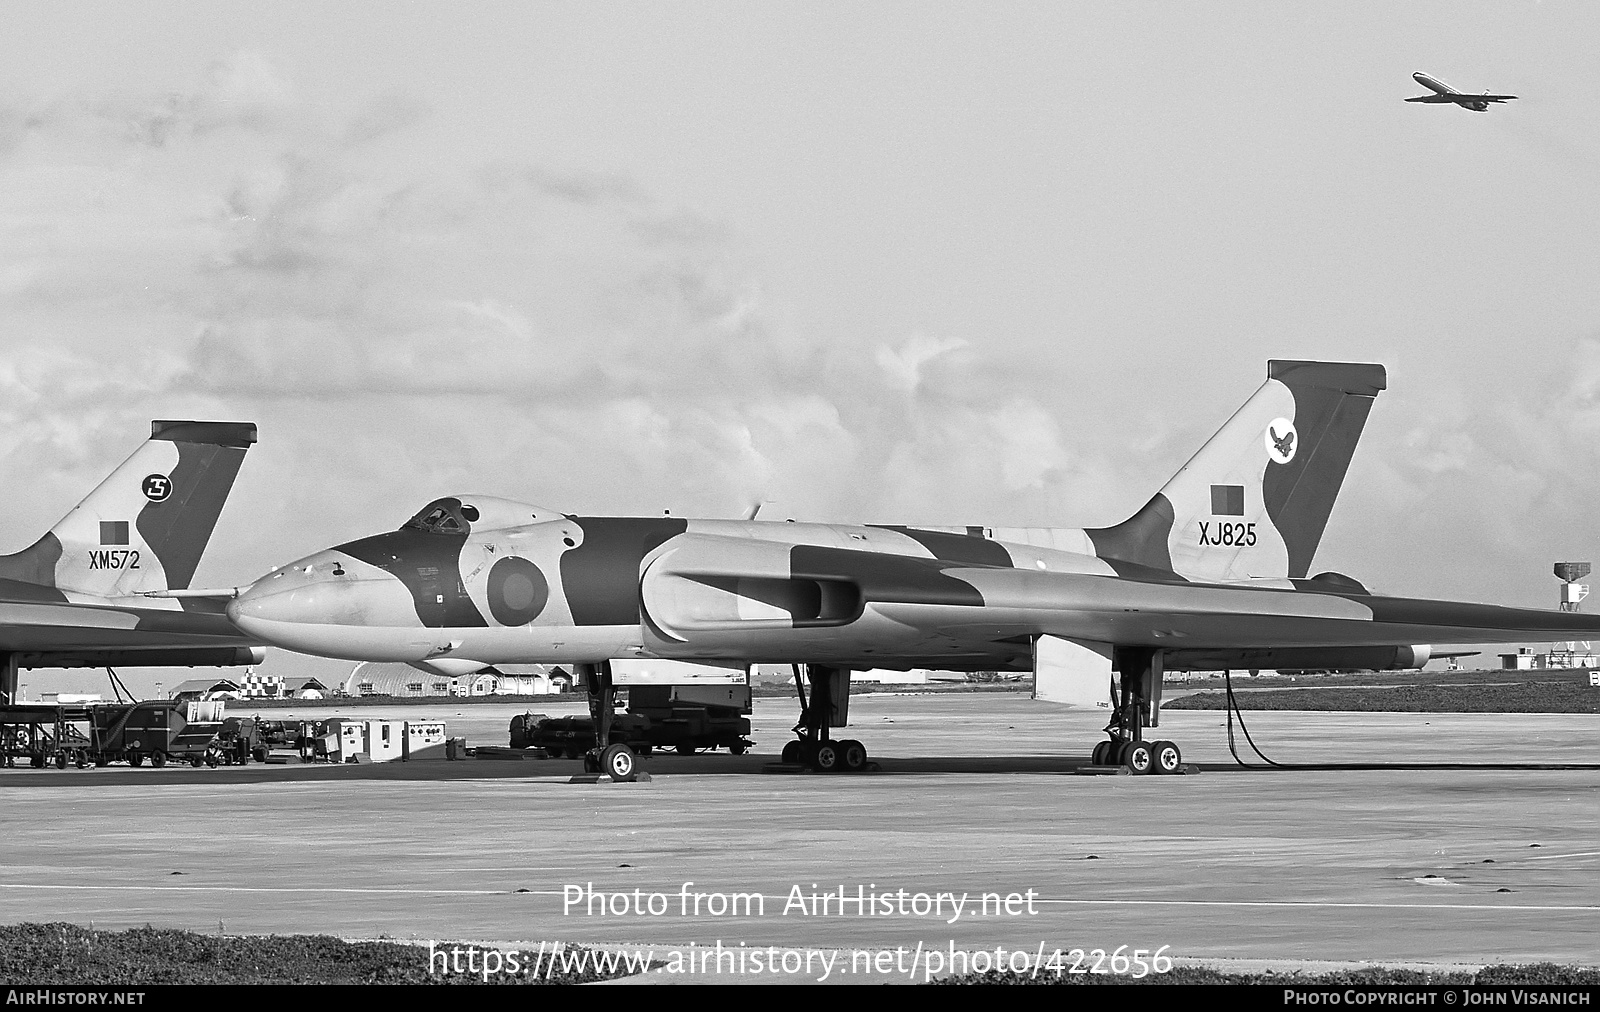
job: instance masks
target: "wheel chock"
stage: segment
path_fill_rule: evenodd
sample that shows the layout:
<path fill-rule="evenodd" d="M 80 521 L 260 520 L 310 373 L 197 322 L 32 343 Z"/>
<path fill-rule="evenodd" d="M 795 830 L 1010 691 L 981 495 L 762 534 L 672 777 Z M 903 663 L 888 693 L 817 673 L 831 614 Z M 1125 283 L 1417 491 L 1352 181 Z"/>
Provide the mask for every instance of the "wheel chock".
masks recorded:
<path fill-rule="evenodd" d="M 1101 776 L 1129 776 L 1134 775 L 1133 770 L 1125 765 L 1086 765 L 1075 768 L 1074 773 L 1078 775 Z M 1166 776 L 1187 775 L 1198 775 L 1202 770 L 1195 764 L 1184 763 Z M 1147 776 L 1161 776 L 1152 771 L 1143 775 Z"/>
<path fill-rule="evenodd" d="M 640 771 L 630 781 L 616 781 L 611 779 L 609 775 L 597 773 L 589 773 L 573 775 L 566 783 L 573 784 L 596 784 L 637 783 L 651 782 L 652 777 L 648 772 Z"/>

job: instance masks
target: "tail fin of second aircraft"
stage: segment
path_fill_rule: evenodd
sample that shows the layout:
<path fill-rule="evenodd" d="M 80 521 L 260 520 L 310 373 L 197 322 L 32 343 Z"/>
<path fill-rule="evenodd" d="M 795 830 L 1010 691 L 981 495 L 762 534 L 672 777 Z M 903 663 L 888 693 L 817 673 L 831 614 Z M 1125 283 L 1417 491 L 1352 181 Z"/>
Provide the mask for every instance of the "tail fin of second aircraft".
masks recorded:
<path fill-rule="evenodd" d="M 1136 515 L 1115 527 L 1088 531 L 1098 555 L 1206 582 L 1306 576 L 1375 397 L 1387 386 L 1383 365 L 1270 360 L 1267 381 Z"/>
<path fill-rule="evenodd" d="M 254 423 L 160 420 L 152 423 L 152 437 L 34 545 L 15 555 L 0 557 L 0 577 L 104 597 L 116 597 L 150 591 L 187 588 L 249 446 L 257 440 Z"/>

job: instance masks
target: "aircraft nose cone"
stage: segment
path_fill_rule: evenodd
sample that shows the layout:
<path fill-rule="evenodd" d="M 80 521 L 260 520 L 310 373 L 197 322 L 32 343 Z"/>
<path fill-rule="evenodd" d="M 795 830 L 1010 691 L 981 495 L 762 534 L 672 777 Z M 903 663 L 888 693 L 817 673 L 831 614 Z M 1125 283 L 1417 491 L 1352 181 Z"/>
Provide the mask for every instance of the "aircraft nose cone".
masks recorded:
<path fill-rule="evenodd" d="M 270 642 L 282 641 L 286 629 L 295 626 L 326 624 L 336 620 L 335 600 L 342 590 L 344 572 L 340 559 L 330 551 L 289 564 L 260 578 L 227 605 L 226 611 L 230 621 L 249 634 Z"/>

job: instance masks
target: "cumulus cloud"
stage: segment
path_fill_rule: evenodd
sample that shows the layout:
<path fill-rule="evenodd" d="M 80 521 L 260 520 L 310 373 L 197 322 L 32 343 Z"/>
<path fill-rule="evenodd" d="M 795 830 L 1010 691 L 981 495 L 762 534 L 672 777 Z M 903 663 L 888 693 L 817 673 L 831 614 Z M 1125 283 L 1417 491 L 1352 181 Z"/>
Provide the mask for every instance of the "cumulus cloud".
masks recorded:
<path fill-rule="evenodd" d="M 567 510 L 735 515 L 764 499 L 786 514 L 816 519 L 975 521 L 1022 489 L 1037 492 L 1095 469 L 1065 451 L 1053 415 L 965 336 L 918 331 L 888 342 L 798 331 L 769 299 L 733 224 L 709 219 L 602 167 L 577 168 L 515 163 L 448 166 L 426 156 L 426 101 L 390 94 L 342 117 L 300 97 L 290 77 L 266 59 L 249 54 L 214 64 L 186 94 L 127 94 L 0 102 L 0 217 L 17 240 L 0 253 L 0 296 L 9 334 L 0 368 L 0 445 L 9 475 L 42 474 L 41 504 L 9 538 L 25 544 L 139 440 L 151 416 L 247 418 L 261 422 L 262 442 L 246 465 L 200 578 L 242 581 L 295 554 L 399 522 L 429 496 L 467 489 L 513 495 Z"/>

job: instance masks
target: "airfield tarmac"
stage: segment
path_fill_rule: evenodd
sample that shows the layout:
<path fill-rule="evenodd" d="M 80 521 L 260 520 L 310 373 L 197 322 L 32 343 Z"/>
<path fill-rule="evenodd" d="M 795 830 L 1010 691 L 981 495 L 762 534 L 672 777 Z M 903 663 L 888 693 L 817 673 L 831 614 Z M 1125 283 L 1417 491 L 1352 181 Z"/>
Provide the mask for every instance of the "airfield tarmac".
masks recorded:
<path fill-rule="evenodd" d="M 0 923 L 64 920 L 108 929 L 148 924 L 236 934 L 325 933 L 347 937 L 686 946 L 715 944 L 825 949 L 1107 949 L 1125 945 L 1192 959 L 1476 964 L 1541 960 L 1595 964 L 1600 946 L 1600 769 L 1494 769 L 1493 764 L 1600 764 L 1600 718 L 1584 715 L 1248 712 L 1254 739 L 1278 762 L 1465 763 L 1481 767 L 1317 771 L 1239 769 L 1228 754 L 1222 713 L 1167 711 L 1159 736 L 1175 739 L 1202 774 L 1182 777 L 1077 776 L 1105 718 L 1009 695 L 869 695 L 852 698 L 850 736 L 864 740 L 881 772 L 857 776 L 765 773 L 795 719 L 793 700 L 757 700 L 751 755 L 651 756 L 649 784 L 571 784 L 577 761 L 443 762 L 374 765 L 0 771 L 5 844 L 0 872 Z M 858 916 L 855 906 L 816 913 L 785 906 L 796 886 L 807 897 L 843 886 L 848 893 L 970 894 L 965 914 Z M 441 718 L 475 744 L 502 744 L 515 706 L 401 707 L 368 714 Z M 684 916 L 683 892 L 761 894 L 765 913 Z M 628 895 L 625 915 L 564 908 L 565 888 L 591 884 L 596 892 Z M 974 913 L 982 893 L 1025 896 L 1009 913 Z M 649 912 L 650 894 L 664 896 L 665 913 Z"/>

